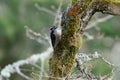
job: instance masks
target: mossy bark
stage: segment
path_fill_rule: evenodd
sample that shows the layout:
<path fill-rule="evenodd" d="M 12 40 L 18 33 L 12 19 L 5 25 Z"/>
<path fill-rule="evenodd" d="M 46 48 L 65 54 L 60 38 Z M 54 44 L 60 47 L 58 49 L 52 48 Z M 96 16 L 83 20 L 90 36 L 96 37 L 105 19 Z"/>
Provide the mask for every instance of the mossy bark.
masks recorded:
<path fill-rule="evenodd" d="M 61 40 L 58 44 L 54 50 L 53 56 L 50 60 L 50 76 L 55 77 L 55 78 L 50 79 L 52 80 L 56 80 L 60 78 L 63 78 L 67 76 L 71 70 L 74 63 L 76 54 L 79 49 L 80 49 L 82 42 L 81 34 L 77 34 L 78 29 L 80 24 L 80 14 L 74 15 L 76 13 L 73 13 L 80 10 L 79 7 L 75 6 L 77 7 L 73 6 L 75 7 L 71 8 L 70 9 L 67 13 L 66 11 L 66 17 L 68 17 L 64 20 L 68 22 L 64 23 L 60 23 L 62 24 L 62 33 Z"/>
<path fill-rule="evenodd" d="M 63 16 L 61 23 L 62 31 L 61 39 L 57 46 L 54 49 L 53 55 L 49 62 L 50 68 L 50 76 L 49 80 L 58 80 L 62 78 L 65 78 L 70 72 L 75 61 L 75 57 L 77 52 L 80 48 L 82 44 L 82 34 L 79 34 L 78 32 L 79 28 L 83 26 L 84 29 L 87 25 L 90 19 L 95 12 L 105 12 L 109 14 L 120 14 L 120 13 L 118 13 L 120 10 L 116 13 L 115 12 L 115 11 L 110 8 L 110 7 L 114 5 L 118 7 L 119 7 L 118 3 L 115 2 L 111 0 L 79 0 L 72 0 L 72 3 L 68 10 L 65 11 L 65 15 L 64 13 Z M 83 20 L 84 18 L 84 21 L 80 21 Z M 117 7 L 116 9 L 118 9 Z"/>

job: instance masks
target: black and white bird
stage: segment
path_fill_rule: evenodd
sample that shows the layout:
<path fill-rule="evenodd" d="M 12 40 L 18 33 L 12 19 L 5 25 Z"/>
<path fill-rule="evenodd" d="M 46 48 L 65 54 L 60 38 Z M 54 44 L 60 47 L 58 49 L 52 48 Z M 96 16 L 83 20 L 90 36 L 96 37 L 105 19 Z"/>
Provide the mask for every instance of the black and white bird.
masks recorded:
<path fill-rule="evenodd" d="M 50 34 L 51 42 L 54 49 L 60 40 L 61 36 L 61 30 L 59 29 L 57 28 L 59 27 L 53 26 L 49 29 L 51 30 Z"/>

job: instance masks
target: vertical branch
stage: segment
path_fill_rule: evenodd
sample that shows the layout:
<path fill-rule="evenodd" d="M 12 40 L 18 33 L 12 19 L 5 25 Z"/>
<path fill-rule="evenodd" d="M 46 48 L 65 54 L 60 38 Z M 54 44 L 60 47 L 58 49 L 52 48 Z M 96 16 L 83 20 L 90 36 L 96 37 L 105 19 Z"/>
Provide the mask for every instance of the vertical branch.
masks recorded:
<path fill-rule="evenodd" d="M 92 6 L 94 5 L 93 2 L 91 2 L 88 7 L 83 13 L 80 21 L 80 29 L 79 27 L 78 33 L 84 34 L 82 33 L 84 32 L 87 25 L 91 18 L 95 13 L 96 12 L 94 7 Z"/>
<path fill-rule="evenodd" d="M 61 15 L 61 8 L 63 4 L 63 1 L 65 0 L 61 0 L 61 1 L 57 10 L 57 14 L 55 15 L 55 19 L 53 24 L 57 26 L 61 26 L 60 25 L 61 16 L 60 18 Z"/>
<path fill-rule="evenodd" d="M 62 23 L 61 21 L 62 29 L 62 33 L 61 40 L 58 44 L 54 49 L 54 52 L 49 64 L 50 64 L 50 76 L 55 77 L 56 77 L 56 79 L 50 78 L 50 80 L 57 80 L 61 78 L 66 78 L 66 77 L 70 72 L 74 63 L 75 59 L 75 56 L 80 47 L 82 43 L 82 39 L 80 34 L 77 34 L 78 29 L 80 24 L 81 11 L 80 7 L 81 9 L 80 5 L 75 4 L 77 3 L 76 0 L 73 0 L 72 4 L 66 11 L 62 16 L 65 16 L 63 17 L 62 18 Z"/>

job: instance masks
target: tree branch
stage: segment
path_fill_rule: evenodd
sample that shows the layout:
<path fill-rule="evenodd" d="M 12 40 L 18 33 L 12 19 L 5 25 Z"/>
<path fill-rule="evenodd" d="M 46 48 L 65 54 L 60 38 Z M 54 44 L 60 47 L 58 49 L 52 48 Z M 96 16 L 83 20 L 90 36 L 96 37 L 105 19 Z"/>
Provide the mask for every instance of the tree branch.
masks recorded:
<path fill-rule="evenodd" d="M 50 60 L 50 64 L 49 62 L 50 68 L 50 75 L 54 77 L 58 77 L 62 78 L 67 76 L 71 70 L 75 60 L 75 56 L 77 52 L 80 48 L 82 43 L 82 39 L 81 36 L 85 30 L 85 29 L 88 24 L 88 23 L 92 17 L 96 12 L 100 12 L 108 14 L 117 15 L 119 15 L 120 10 L 119 5 L 120 3 L 112 0 L 72 0 L 71 7 L 70 5 L 62 15 L 61 25 L 62 29 L 62 34 L 61 39 L 57 46 L 54 49 L 54 53 L 51 59 Z M 56 80 L 58 79 L 54 79 L 50 78 L 50 80 Z M 116 8 L 115 10 L 113 9 Z M 117 10 L 119 11 L 114 11 Z M 80 33 L 82 34 L 79 34 Z"/>

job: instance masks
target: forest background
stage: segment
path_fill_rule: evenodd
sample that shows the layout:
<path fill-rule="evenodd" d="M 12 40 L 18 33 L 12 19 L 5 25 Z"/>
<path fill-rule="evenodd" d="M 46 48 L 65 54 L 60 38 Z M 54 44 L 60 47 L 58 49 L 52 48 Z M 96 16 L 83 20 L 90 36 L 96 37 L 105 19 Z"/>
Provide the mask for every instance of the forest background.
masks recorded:
<path fill-rule="evenodd" d="M 38 54 L 46 50 L 47 47 L 48 49 L 49 44 L 45 44 L 44 47 L 42 43 L 40 44 L 36 41 L 29 39 L 26 35 L 26 31 L 25 26 L 27 26 L 36 32 L 43 34 L 43 35 L 46 34 L 49 36 L 49 30 L 51 25 L 53 25 L 55 17 L 54 15 L 58 12 L 57 11 L 58 7 L 61 0 L 0 0 L 0 70 L 2 70 L 6 65 L 11 64 L 16 61 L 27 58 L 34 54 Z M 98 52 L 107 59 L 107 60 L 116 65 L 120 65 L 119 60 L 120 62 L 120 17 L 118 16 L 114 16 L 102 22 L 99 22 L 94 26 L 86 30 L 87 33 L 83 36 L 83 44 L 81 49 L 80 52 L 87 53 L 93 53 L 97 51 Z M 91 24 L 100 19 L 104 19 L 104 18 L 109 15 L 104 15 L 100 13 L 98 13 L 94 15 L 90 24 Z M 64 11 L 69 4 L 68 0 L 65 0 L 62 6 L 61 11 Z M 10 80 L 15 80 L 19 78 L 19 80 L 23 79 L 24 80 L 24 78 L 20 77 L 20 76 L 16 74 L 10 78 L 12 79 Z M 23 70 L 29 70 L 33 67 L 31 66 L 26 66 L 28 65 L 24 66 Z M 38 6 L 41 7 L 40 11 L 36 5 L 40 5 Z M 40 63 L 39 60 L 37 64 L 40 66 Z M 46 9 L 51 11 L 52 12 L 47 12 Z M 102 70 L 98 70 L 99 73 Z M 45 66 L 48 67 L 48 65 Z"/>

